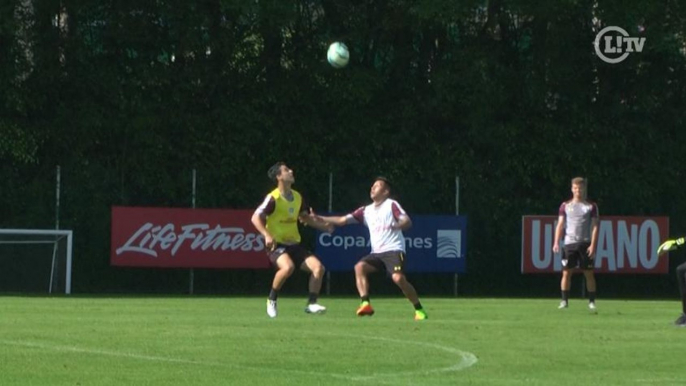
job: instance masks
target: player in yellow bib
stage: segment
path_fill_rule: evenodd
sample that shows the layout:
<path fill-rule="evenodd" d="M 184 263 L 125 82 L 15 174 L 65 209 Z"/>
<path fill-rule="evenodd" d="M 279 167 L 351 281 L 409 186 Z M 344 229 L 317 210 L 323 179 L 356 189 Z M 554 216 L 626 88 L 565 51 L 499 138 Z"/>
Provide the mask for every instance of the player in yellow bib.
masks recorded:
<path fill-rule="evenodd" d="M 317 300 L 321 287 L 325 269 L 319 259 L 312 253 L 300 245 L 301 238 L 298 228 L 298 221 L 328 233 L 333 230 L 333 226 L 315 218 L 309 211 L 309 207 L 298 192 L 290 188 L 294 182 L 293 171 L 282 162 L 278 162 L 269 169 L 268 176 L 277 183 L 277 187 L 267 195 L 261 205 L 257 208 L 252 217 L 252 222 L 256 229 L 263 235 L 269 258 L 276 271 L 267 303 L 267 314 L 272 318 L 277 317 L 277 302 L 278 292 L 297 267 L 311 274 L 309 282 L 309 297 L 308 304 L 305 309 L 305 313 L 320 314 L 325 312 L 326 308 L 318 304 Z"/>

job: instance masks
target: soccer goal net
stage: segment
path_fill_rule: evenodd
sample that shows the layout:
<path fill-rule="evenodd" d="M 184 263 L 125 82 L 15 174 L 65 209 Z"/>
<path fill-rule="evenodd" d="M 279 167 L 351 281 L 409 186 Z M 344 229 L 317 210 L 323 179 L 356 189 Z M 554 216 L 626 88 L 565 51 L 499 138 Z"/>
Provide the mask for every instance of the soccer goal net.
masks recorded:
<path fill-rule="evenodd" d="M 71 293 L 72 253 L 73 234 L 71 230 L 19 229 L 0 229 L 0 292 L 52 293 L 57 292 Z"/>

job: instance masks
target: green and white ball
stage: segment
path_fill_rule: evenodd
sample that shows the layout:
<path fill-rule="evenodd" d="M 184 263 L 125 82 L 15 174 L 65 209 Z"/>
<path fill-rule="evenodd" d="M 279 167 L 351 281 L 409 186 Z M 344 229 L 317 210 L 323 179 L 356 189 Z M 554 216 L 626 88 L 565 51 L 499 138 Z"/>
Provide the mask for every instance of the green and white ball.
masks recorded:
<path fill-rule="evenodd" d="M 348 48 L 344 43 L 340 42 L 333 42 L 329 47 L 327 54 L 327 59 L 330 64 L 335 68 L 341 68 L 345 67 L 348 63 L 349 59 L 349 52 Z"/>

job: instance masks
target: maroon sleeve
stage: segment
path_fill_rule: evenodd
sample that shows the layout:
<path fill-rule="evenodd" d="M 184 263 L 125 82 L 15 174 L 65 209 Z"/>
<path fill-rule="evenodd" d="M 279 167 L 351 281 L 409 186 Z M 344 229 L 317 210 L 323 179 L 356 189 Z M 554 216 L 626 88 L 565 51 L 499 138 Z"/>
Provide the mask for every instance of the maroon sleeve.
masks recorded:
<path fill-rule="evenodd" d="M 361 207 L 349 214 L 359 223 L 362 224 L 364 224 L 364 207 Z"/>
<path fill-rule="evenodd" d="M 565 210 L 566 202 L 564 202 L 560 205 L 558 213 L 559 216 L 565 216 L 566 218 L 566 212 Z"/>
<path fill-rule="evenodd" d="M 597 206 L 595 203 L 591 203 L 592 207 L 590 215 L 591 215 L 591 218 L 599 218 L 599 211 Z"/>
<path fill-rule="evenodd" d="M 404 210 L 402 209 L 398 203 L 394 202 L 393 202 L 391 206 L 393 217 L 397 220 L 401 214 L 406 214 Z"/>
<path fill-rule="evenodd" d="M 273 213 L 275 209 L 275 202 L 274 198 L 270 195 L 267 195 L 264 200 L 256 210 L 257 213 L 263 218 L 265 218 Z"/>

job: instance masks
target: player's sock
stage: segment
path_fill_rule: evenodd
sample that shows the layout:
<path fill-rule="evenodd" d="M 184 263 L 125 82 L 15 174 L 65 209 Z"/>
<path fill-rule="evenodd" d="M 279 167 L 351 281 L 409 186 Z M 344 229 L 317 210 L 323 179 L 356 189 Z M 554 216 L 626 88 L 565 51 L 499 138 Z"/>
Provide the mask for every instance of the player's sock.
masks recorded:
<path fill-rule="evenodd" d="M 682 295 L 682 311 L 685 315 L 686 313 L 686 294 Z"/>
<path fill-rule="evenodd" d="M 276 301 L 278 296 L 278 290 L 277 290 L 273 288 L 270 291 L 268 298 L 270 300 Z"/>
<path fill-rule="evenodd" d="M 414 305 L 415 310 L 422 310 L 422 306 L 420 302 L 418 302 L 415 304 Z"/>
<path fill-rule="evenodd" d="M 567 302 L 568 302 L 569 296 L 569 290 L 563 290 L 561 291 L 562 295 L 562 301 Z"/>
<path fill-rule="evenodd" d="M 595 303 L 596 297 L 596 293 L 595 291 L 593 292 L 588 292 L 588 296 L 589 302 L 594 303 Z"/>
<path fill-rule="evenodd" d="M 316 293 L 311 292 L 309 293 L 308 304 L 313 304 L 317 303 L 318 294 Z"/>
<path fill-rule="evenodd" d="M 361 297 L 361 302 L 363 303 L 367 302 L 365 303 L 370 303 L 370 299 L 369 295 L 366 295 Z"/>

